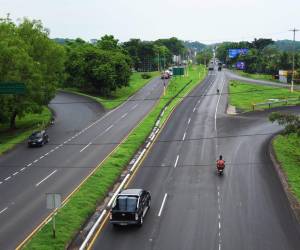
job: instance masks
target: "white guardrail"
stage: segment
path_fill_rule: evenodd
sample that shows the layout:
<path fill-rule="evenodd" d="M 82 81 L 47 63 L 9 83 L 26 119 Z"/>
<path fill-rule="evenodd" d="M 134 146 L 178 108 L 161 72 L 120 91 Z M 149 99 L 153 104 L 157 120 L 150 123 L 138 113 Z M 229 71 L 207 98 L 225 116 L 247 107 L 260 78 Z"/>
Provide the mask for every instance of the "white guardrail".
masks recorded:
<path fill-rule="evenodd" d="M 290 102 L 295 102 L 299 101 L 300 103 L 300 97 L 297 98 L 293 98 L 281 99 L 269 99 L 269 101 L 267 102 L 252 104 L 252 108 L 254 111 L 256 107 L 263 106 L 268 106 L 270 109 L 272 105 L 281 103 L 285 103 L 286 105 Z"/>

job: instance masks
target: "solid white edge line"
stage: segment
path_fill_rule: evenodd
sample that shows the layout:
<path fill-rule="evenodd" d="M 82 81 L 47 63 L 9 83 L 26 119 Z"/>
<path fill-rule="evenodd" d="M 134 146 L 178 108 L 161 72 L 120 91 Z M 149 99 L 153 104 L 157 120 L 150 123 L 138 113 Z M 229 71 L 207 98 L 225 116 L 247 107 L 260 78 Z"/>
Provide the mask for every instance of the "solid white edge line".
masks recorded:
<path fill-rule="evenodd" d="M 38 183 L 35 185 L 37 187 L 46 180 L 50 177 L 55 173 L 57 172 L 57 169 L 55 170 L 43 179 Z"/>
<path fill-rule="evenodd" d="M 222 93 L 225 83 L 224 77 L 222 81 L 223 82 L 221 90 L 219 94 L 217 103 L 215 111 L 215 117 L 214 115 L 215 121 L 215 130 L 217 130 L 217 124 L 216 119 L 217 121 L 217 115 L 218 107 Z"/>
<path fill-rule="evenodd" d="M 26 165 L 28 166 L 26 167 L 30 167 L 32 164 L 32 163 L 30 163 Z"/>
<path fill-rule="evenodd" d="M 1 214 L 7 210 L 9 208 L 7 207 L 3 209 L 0 211 L 0 215 Z"/>
<path fill-rule="evenodd" d="M 7 181 L 12 178 L 11 177 L 11 176 L 8 177 L 3 180 Z"/>
<path fill-rule="evenodd" d="M 23 167 L 23 168 L 19 170 L 22 171 L 23 171 L 27 168 Z"/>
<path fill-rule="evenodd" d="M 160 217 L 164 207 L 166 200 L 168 194 L 166 193 L 165 193 L 162 203 L 162 204 L 159 211 L 158 216 L 159 217 Z"/>
<path fill-rule="evenodd" d="M 84 241 L 80 247 L 79 250 L 83 250 L 86 249 L 86 246 L 88 242 L 94 233 L 94 232 L 102 220 L 105 215 L 106 215 L 107 211 L 105 208 L 95 223 L 93 227 L 92 227 Z"/>
<path fill-rule="evenodd" d="M 179 155 L 177 155 L 176 160 L 174 166 L 175 169 L 177 166 L 178 161 L 179 159 Z"/>
<path fill-rule="evenodd" d="M 13 172 L 13 176 L 17 175 L 19 172 L 15 172 L 14 174 Z"/>
<path fill-rule="evenodd" d="M 37 159 L 32 162 L 35 163 L 39 161 Z"/>
<path fill-rule="evenodd" d="M 112 207 L 111 206 L 116 197 L 127 181 L 130 176 L 130 174 L 127 174 L 126 176 L 116 191 L 110 200 L 107 205 L 108 207 Z"/>

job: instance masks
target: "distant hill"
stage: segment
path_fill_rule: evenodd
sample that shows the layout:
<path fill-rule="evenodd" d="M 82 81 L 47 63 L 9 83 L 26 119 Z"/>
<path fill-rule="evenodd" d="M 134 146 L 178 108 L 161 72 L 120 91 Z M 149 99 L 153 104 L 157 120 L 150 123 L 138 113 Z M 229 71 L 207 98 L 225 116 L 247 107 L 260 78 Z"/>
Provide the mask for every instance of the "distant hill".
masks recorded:
<path fill-rule="evenodd" d="M 205 49 L 206 47 L 207 49 L 207 45 L 199 42 L 197 41 L 183 41 L 185 47 L 193 50 L 199 52 Z"/>
<path fill-rule="evenodd" d="M 277 40 L 279 41 L 275 41 L 274 45 L 280 50 L 285 51 L 292 51 L 293 49 L 293 41 L 291 40 Z M 295 41 L 295 48 L 296 50 L 300 50 L 300 41 Z"/>

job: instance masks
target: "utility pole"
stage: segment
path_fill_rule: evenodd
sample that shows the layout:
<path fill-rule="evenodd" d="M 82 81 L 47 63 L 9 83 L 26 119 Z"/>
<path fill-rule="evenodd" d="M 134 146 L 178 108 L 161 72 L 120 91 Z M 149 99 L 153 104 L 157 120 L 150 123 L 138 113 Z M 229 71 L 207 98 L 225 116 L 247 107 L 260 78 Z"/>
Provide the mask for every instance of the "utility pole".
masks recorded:
<path fill-rule="evenodd" d="M 292 71 L 292 75 L 291 88 L 291 92 L 293 92 L 294 84 L 294 79 L 295 63 L 295 35 L 298 30 L 295 28 L 292 30 L 288 30 L 292 32 L 293 32 L 293 60 Z"/>

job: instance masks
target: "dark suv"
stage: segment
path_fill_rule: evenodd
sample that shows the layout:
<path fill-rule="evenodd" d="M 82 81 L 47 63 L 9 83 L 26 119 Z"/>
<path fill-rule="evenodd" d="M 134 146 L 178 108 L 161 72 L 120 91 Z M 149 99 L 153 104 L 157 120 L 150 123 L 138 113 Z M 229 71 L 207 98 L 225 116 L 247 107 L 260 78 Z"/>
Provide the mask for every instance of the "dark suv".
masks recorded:
<path fill-rule="evenodd" d="M 143 224 L 143 219 L 150 207 L 151 197 L 149 192 L 145 190 L 141 189 L 126 189 L 119 193 L 115 200 L 112 208 L 110 212 L 110 222 L 114 225 L 127 225 L 136 224 L 140 226 Z"/>
<path fill-rule="evenodd" d="M 28 141 L 28 145 L 29 147 L 34 146 L 43 146 L 44 144 L 49 142 L 49 138 L 48 135 L 45 130 L 41 130 L 43 131 L 36 131 L 32 133 L 29 137 Z"/>

